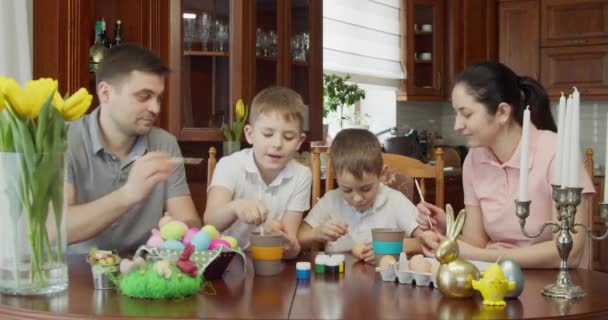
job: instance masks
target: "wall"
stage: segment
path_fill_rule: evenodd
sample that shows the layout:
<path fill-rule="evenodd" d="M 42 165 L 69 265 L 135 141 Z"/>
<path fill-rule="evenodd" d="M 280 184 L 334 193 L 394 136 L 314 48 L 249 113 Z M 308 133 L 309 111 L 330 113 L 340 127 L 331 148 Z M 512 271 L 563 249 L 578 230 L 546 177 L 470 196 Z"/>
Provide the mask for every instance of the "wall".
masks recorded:
<path fill-rule="evenodd" d="M 465 140 L 457 133 L 453 129 L 455 114 L 453 110 L 448 102 L 437 102 L 433 103 L 421 102 L 400 102 L 397 106 L 397 126 L 403 129 L 412 127 L 419 130 L 424 129 L 441 131 L 443 138 L 445 144 L 458 145 L 466 144 Z M 599 168 L 604 168 L 605 160 L 608 117 L 608 101 L 585 101 L 585 97 L 581 96 L 581 153 L 590 146 L 594 151 L 594 160 L 598 169 L 596 173 L 604 173 Z M 552 101 L 552 115 L 557 123 L 557 101 Z"/>
<path fill-rule="evenodd" d="M 32 20 L 33 12 L 33 0 L 20 1 L 22 0 L 0 0 L 0 75 L 11 77 L 23 84 L 32 78 L 32 60 L 33 62 L 32 45 L 33 38 L 32 34 L 33 26 Z"/>

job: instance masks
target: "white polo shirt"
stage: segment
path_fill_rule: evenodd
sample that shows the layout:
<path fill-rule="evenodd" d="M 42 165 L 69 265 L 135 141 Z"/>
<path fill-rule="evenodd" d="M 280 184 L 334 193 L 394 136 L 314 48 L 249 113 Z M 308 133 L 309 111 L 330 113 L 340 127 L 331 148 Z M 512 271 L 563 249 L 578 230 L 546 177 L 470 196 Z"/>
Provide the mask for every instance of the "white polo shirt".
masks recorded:
<path fill-rule="evenodd" d="M 227 188 L 233 192 L 233 199 L 260 199 L 269 211 L 268 219 L 281 219 L 287 211 L 303 212 L 310 208 L 311 186 L 311 173 L 309 168 L 300 164 L 294 160 L 290 161 L 274 180 L 268 185 L 264 182 L 254 161 L 252 149 L 248 148 L 220 159 L 214 171 L 211 183 L 208 190 L 215 186 L 219 186 Z M 244 223 L 238 220 L 222 232 L 223 234 L 235 237 L 238 241 L 240 247 L 244 249 L 249 247 L 250 234 L 257 229 L 256 225 Z"/>
<path fill-rule="evenodd" d="M 409 237 L 417 226 L 416 215 L 417 210 L 413 203 L 398 191 L 384 185 L 380 184 L 377 196 L 372 207 L 361 213 L 347 203 L 339 189 L 331 190 L 315 205 L 303 221 L 315 229 L 327 221 L 333 219 L 348 224 L 349 233 L 334 241 L 326 242 L 325 252 L 343 252 L 350 251 L 355 243 L 372 243 L 371 228 L 396 228 L 404 230 Z"/>

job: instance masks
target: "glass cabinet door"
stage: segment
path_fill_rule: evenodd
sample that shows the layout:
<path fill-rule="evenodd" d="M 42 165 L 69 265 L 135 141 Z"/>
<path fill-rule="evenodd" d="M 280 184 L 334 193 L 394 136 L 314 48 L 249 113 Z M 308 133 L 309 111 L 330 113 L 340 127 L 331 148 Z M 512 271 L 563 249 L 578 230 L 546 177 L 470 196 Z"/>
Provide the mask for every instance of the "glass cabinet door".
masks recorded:
<path fill-rule="evenodd" d="M 301 95 L 306 106 L 310 107 L 310 4 L 310 0 L 291 0 L 291 19 L 289 45 L 290 84 L 289 86 Z M 309 110 L 305 110 L 305 115 L 304 130 L 307 131 L 310 129 L 309 122 Z"/>
<path fill-rule="evenodd" d="M 442 90 L 441 71 L 442 62 L 441 61 L 442 54 L 441 49 L 441 11 L 441 7 L 439 1 L 414 1 L 412 10 L 413 16 L 410 32 L 413 36 L 412 60 L 412 68 L 407 72 L 412 74 L 413 84 L 412 93 L 419 95 L 440 95 Z"/>
<path fill-rule="evenodd" d="M 256 0 L 255 29 L 255 53 L 256 57 L 255 76 L 255 94 L 265 88 L 271 86 L 278 85 L 278 64 L 280 51 L 279 30 L 279 15 L 278 0 Z"/>
<path fill-rule="evenodd" d="M 230 51 L 230 0 L 182 0 L 182 36 L 183 40 L 182 81 L 182 128 L 220 128 L 223 122 L 228 122 L 230 114 Z"/>

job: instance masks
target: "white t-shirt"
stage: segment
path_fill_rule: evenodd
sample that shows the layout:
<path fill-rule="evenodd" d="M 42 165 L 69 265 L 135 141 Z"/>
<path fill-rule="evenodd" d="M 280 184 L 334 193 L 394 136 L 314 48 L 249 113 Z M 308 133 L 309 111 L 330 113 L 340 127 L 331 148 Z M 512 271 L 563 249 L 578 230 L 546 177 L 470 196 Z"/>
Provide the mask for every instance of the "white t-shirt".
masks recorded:
<path fill-rule="evenodd" d="M 315 205 L 306 217 L 304 221 L 314 228 L 318 227 L 327 221 L 333 219 L 348 224 L 349 233 L 334 241 L 327 242 L 325 252 L 343 252 L 350 251 L 355 243 L 372 243 L 371 228 L 396 228 L 404 230 L 409 237 L 417 226 L 416 215 L 417 210 L 413 203 L 398 191 L 384 185 L 380 184 L 377 196 L 372 207 L 361 213 L 346 202 L 340 190 L 331 190 Z"/>
<path fill-rule="evenodd" d="M 311 173 L 309 168 L 300 164 L 294 160 L 290 161 L 274 180 L 268 185 L 264 182 L 254 161 L 252 149 L 248 148 L 226 157 L 222 157 L 215 168 L 209 189 L 215 186 L 219 186 L 227 188 L 233 192 L 233 199 L 260 199 L 269 211 L 268 219 L 281 219 L 287 211 L 303 212 L 310 208 L 311 186 Z M 256 225 L 244 223 L 237 220 L 221 234 L 235 237 L 238 241 L 240 247 L 244 249 L 248 248 L 251 233 L 257 229 Z"/>

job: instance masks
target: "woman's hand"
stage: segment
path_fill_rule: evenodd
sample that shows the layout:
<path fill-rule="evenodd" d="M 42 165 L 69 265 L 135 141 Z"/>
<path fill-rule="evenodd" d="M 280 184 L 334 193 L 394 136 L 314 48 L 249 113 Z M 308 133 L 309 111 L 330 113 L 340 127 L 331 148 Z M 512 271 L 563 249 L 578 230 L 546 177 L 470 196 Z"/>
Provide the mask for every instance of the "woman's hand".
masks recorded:
<path fill-rule="evenodd" d="M 435 257 L 435 251 L 439 244 L 445 237 L 437 232 L 429 230 L 423 233 L 420 237 L 422 248 L 423 254 L 428 257 Z"/>
<path fill-rule="evenodd" d="M 417 206 L 418 211 L 416 221 L 419 226 L 422 230 L 430 230 L 432 229 L 443 234 L 445 233 L 446 215 L 444 210 L 432 204 L 422 201 Z M 431 224 L 428 224 L 430 220 Z"/>

